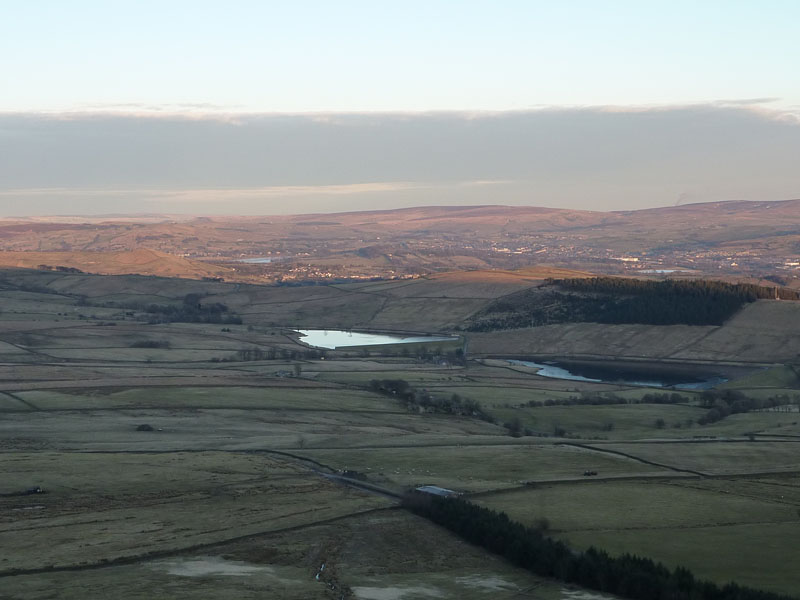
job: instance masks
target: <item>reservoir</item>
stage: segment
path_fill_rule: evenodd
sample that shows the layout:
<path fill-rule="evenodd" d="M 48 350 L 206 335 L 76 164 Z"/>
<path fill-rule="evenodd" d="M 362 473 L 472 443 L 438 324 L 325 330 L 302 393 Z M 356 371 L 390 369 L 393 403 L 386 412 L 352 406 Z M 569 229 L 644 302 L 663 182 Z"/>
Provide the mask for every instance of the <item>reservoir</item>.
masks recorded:
<path fill-rule="evenodd" d="M 247 264 L 268 264 L 279 261 L 289 257 L 281 256 L 272 256 L 270 257 L 257 257 L 238 259 L 235 261 Z"/>
<path fill-rule="evenodd" d="M 695 372 L 677 368 L 672 369 L 667 365 L 661 365 L 657 368 L 650 368 L 646 365 L 617 365 L 606 363 L 589 364 L 581 362 L 558 361 L 536 362 L 524 360 L 508 360 L 509 363 L 538 369 L 537 375 L 544 377 L 567 380 L 600 383 L 609 383 L 660 388 L 671 388 L 691 390 L 705 390 L 729 380 L 717 374 Z"/>
<path fill-rule="evenodd" d="M 442 342 L 459 340 L 457 337 L 445 336 L 411 336 L 380 334 L 339 330 L 297 330 L 301 335 L 299 340 L 308 345 L 320 348 L 332 349 L 357 346 L 411 343 Z"/>

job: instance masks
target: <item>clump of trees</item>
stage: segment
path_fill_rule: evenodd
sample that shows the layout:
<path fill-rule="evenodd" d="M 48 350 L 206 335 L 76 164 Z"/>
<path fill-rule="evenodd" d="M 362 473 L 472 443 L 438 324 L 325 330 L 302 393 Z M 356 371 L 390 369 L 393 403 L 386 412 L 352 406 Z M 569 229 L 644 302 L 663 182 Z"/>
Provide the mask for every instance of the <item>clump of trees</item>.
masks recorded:
<path fill-rule="evenodd" d="M 171 345 L 170 341 L 166 340 L 141 340 L 131 343 L 130 346 L 132 348 L 146 348 L 169 349 Z"/>
<path fill-rule="evenodd" d="M 242 318 L 229 311 L 228 307 L 221 303 L 203 303 L 201 294 L 191 293 L 186 295 L 181 305 L 167 304 L 149 304 L 144 309 L 150 316 L 149 323 L 169 323 L 174 322 L 232 324 L 242 324 Z"/>
<path fill-rule="evenodd" d="M 463 397 L 458 394 L 444 395 L 433 395 L 426 389 L 419 390 L 414 388 L 406 381 L 402 379 L 375 379 L 370 382 L 370 388 L 374 391 L 397 399 L 409 410 L 474 417 L 494 423 L 494 418 L 484 411 L 478 401 Z"/>
<path fill-rule="evenodd" d="M 151 324 L 180 322 L 187 323 L 208 323 L 228 325 L 233 324 L 242 324 L 242 318 L 230 310 L 225 304 L 219 303 L 203 302 L 204 295 L 197 293 L 190 293 L 185 296 L 180 304 L 164 304 L 154 303 L 146 304 L 139 302 L 122 302 L 110 301 L 102 303 L 102 307 L 121 308 L 143 312 L 147 314 L 146 320 Z M 78 306 L 89 305 L 88 299 L 78 297 Z M 127 312 L 125 316 L 134 316 L 134 312 Z"/>
<path fill-rule="evenodd" d="M 744 304 L 760 299 L 778 298 L 788 300 L 800 300 L 800 292 L 786 288 L 761 286 L 750 284 L 732 284 L 719 281 L 699 280 L 673 280 L 657 281 L 610 277 L 551 280 L 546 282 L 554 288 L 546 293 L 539 289 L 525 290 L 496 300 L 476 315 L 467 329 L 473 331 L 485 331 L 573 322 L 591 322 L 611 324 L 686 325 L 720 325 L 736 313 Z"/>
<path fill-rule="evenodd" d="M 386 395 L 390 395 L 402 400 L 410 400 L 413 396 L 414 390 L 406 380 L 400 379 L 374 379 L 369 383 L 372 390 Z"/>
<path fill-rule="evenodd" d="M 633 403 L 650 404 L 679 404 L 686 403 L 690 400 L 688 398 L 676 392 L 670 393 L 649 393 L 645 394 L 640 398 L 633 401 Z"/>
<path fill-rule="evenodd" d="M 779 394 L 764 398 L 752 398 L 737 390 L 705 390 L 700 397 L 701 405 L 709 410 L 697 420 L 698 424 L 705 425 L 717 422 L 733 414 L 739 414 L 757 410 L 772 409 L 783 406 L 800 405 L 800 396 L 791 397 L 787 394 Z"/>
<path fill-rule="evenodd" d="M 443 360 L 447 362 L 447 364 L 465 366 L 466 364 L 466 357 L 462 348 L 457 348 L 453 350 L 444 351 L 441 347 L 430 348 L 425 344 L 415 353 L 419 361 L 436 363 Z M 410 352 L 406 347 L 400 349 L 401 356 L 408 356 Z"/>
<path fill-rule="evenodd" d="M 42 270 L 59 272 L 66 273 L 81 274 L 85 272 L 77 268 L 59 265 L 54 266 L 43 264 L 37 265 L 37 269 Z"/>
<path fill-rule="evenodd" d="M 272 347 L 265 349 L 256 346 L 240 348 L 237 352 L 237 360 L 242 361 L 251 361 L 274 360 L 278 359 L 285 360 L 295 360 L 302 359 L 311 360 L 324 358 L 326 354 L 325 350 L 319 349 L 291 350 L 284 348 L 279 349 Z"/>
<path fill-rule="evenodd" d="M 503 423 L 503 425 L 508 431 L 509 435 L 516 438 L 524 436 L 531 436 L 535 435 L 532 429 L 523 426 L 522 420 L 518 417 L 514 417 L 509 421 Z"/>
<path fill-rule="evenodd" d="M 579 552 L 558 541 L 544 535 L 545 528 L 539 524 L 535 527 L 527 527 L 510 519 L 506 514 L 478 506 L 460 497 L 442 497 L 413 492 L 404 496 L 403 507 L 448 529 L 471 543 L 482 547 L 539 576 L 548 577 L 594 590 L 618 595 L 633 600 L 792 600 L 789 596 L 747 588 L 731 583 L 721 587 L 714 583 L 698 579 L 686 568 L 678 567 L 672 570 L 650 559 L 628 554 L 615 557 L 593 547 L 584 552 Z"/>
<path fill-rule="evenodd" d="M 688 402 L 688 398 L 676 392 L 668 393 L 648 393 L 638 398 L 627 398 L 611 393 L 601 393 L 591 392 L 565 398 L 548 398 L 544 400 L 530 400 L 524 406 L 533 408 L 547 406 L 572 406 L 585 405 L 596 406 L 630 404 L 679 404 Z"/>

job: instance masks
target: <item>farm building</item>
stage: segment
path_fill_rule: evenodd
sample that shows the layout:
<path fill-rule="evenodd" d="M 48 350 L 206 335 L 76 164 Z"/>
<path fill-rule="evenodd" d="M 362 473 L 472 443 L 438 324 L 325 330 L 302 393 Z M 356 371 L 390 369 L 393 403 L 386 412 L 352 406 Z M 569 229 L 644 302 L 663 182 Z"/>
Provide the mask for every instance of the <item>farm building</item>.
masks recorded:
<path fill-rule="evenodd" d="M 456 496 L 461 495 L 458 492 L 436 486 L 430 485 L 416 487 L 416 491 L 445 497 Z"/>

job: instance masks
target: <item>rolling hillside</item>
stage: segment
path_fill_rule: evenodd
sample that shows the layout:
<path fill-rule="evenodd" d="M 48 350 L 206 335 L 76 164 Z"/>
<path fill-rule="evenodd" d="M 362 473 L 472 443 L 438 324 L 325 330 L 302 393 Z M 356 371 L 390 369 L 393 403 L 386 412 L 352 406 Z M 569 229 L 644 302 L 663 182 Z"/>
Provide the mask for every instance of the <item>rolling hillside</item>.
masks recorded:
<path fill-rule="evenodd" d="M 45 266 L 54 269 L 58 267 L 74 268 L 87 273 L 110 275 L 133 274 L 188 278 L 223 277 L 232 271 L 224 267 L 206 264 L 150 249 L 139 249 L 131 251 L 98 252 L 0 252 L 0 267 L 9 267 L 31 269 L 37 269 Z"/>

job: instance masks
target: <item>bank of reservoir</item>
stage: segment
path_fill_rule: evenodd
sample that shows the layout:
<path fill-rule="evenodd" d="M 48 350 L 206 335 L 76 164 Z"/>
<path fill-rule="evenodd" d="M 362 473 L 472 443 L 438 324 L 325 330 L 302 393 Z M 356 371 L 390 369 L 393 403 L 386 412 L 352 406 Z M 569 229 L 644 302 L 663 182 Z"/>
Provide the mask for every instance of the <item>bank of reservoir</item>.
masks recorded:
<path fill-rule="evenodd" d="M 382 334 L 341 330 L 319 329 L 307 330 L 299 329 L 300 341 L 310 346 L 319 348 L 332 349 L 351 347 L 394 344 L 438 342 L 451 342 L 459 339 L 451 336 Z"/>
<path fill-rule="evenodd" d="M 635 366 L 629 365 L 619 365 L 599 362 L 592 364 L 583 362 L 555 361 L 537 362 L 528 360 L 508 359 L 509 363 L 538 369 L 536 374 L 543 377 L 576 381 L 625 385 L 693 390 L 709 389 L 729 380 L 719 374 L 695 371 L 689 372 L 679 367 L 672 369 L 665 366 L 654 368 L 644 364 Z"/>

